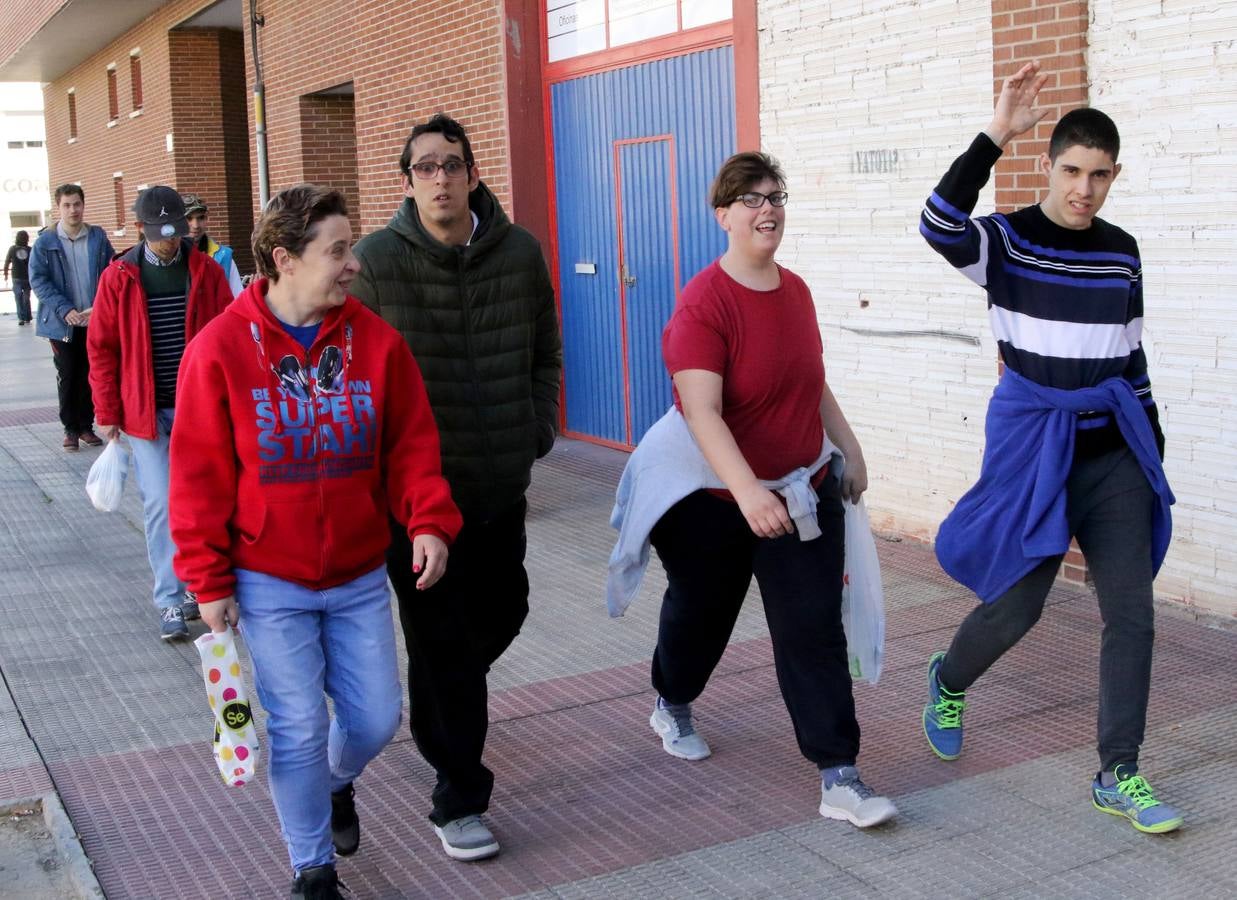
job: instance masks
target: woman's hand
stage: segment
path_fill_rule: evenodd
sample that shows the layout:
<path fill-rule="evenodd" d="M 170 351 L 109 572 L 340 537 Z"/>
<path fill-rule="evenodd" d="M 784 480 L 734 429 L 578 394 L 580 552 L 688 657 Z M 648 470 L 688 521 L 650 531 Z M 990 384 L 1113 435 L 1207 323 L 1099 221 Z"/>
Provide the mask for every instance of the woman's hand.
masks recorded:
<path fill-rule="evenodd" d="M 749 487 L 737 492 L 732 493 L 749 526 L 758 537 L 774 538 L 793 533 L 794 527 L 786 508 L 778 496 L 758 483 L 754 483 Z"/>
<path fill-rule="evenodd" d="M 412 570 L 414 574 L 421 573 L 415 587 L 419 590 L 428 589 L 440 579 L 446 570 L 448 551 L 447 544 L 435 535 L 423 533 L 414 537 L 412 543 Z"/>
<path fill-rule="evenodd" d="M 229 625 L 233 627 L 237 626 L 239 619 L 239 608 L 233 594 L 215 601 L 207 602 L 199 602 L 199 608 L 202 621 L 209 626 L 212 632 L 218 633 L 226 631 Z"/>
<path fill-rule="evenodd" d="M 868 476 L 865 462 L 861 453 L 855 453 L 853 457 L 846 456 L 841 482 L 841 499 L 856 505 L 868 487 Z"/>

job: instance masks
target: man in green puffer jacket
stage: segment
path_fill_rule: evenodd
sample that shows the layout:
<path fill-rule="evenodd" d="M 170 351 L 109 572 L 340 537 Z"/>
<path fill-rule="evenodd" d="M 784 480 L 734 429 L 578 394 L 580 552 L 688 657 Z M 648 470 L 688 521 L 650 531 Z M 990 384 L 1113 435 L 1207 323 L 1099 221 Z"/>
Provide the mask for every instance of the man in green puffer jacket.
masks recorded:
<path fill-rule="evenodd" d="M 396 591 L 409 658 L 410 726 L 419 751 L 438 773 L 430 819 L 449 857 L 472 861 L 497 854 L 500 845 L 479 817 L 488 807 L 494 776 L 481 762 L 488 723 L 487 670 L 515 638 L 528 611 L 528 578 L 524 568 L 526 493 L 534 460 L 549 452 L 555 437 L 562 358 L 556 306 L 546 264 L 536 238 L 510 221 L 489 189 L 482 184 L 466 133 L 458 123 L 441 113 L 413 129 L 400 159 L 405 200 L 387 227 L 362 239 L 353 249 L 362 267 L 350 290 L 405 337 L 421 370 L 440 434 L 443 471 L 465 523 L 452 547 L 446 575 L 429 590 L 417 592 L 409 542 L 403 529 L 393 525 L 387 568 Z M 343 825 L 351 820 L 350 795 L 339 797 L 336 811 Z"/>

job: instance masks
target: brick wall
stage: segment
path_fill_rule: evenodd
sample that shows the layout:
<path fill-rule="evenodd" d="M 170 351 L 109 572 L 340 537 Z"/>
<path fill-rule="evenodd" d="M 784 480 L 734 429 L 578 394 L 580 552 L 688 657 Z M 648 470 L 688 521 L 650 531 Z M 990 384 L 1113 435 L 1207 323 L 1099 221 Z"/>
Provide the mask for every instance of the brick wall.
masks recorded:
<path fill-rule="evenodd" d="M 988 0 L 953 2 L 766 0 L 759 8 L 762 146 L 784 162 L 791 198 L 780 260 L 805 278 L 813 293 L 823 334 L 828 379 L 863 445 L 872 484 L 868 502 L 875 526 L 927 539 L 977 475 L 983 444 L 983 415 L 995 378 L 995 342 L 990 338 L 983 294 L 932 253 L 917 232 L 918 210 L 942 173 L 990 118 L 993 51 Z M 992 209 L 992 187 L 982 194 L 979 207 Z"/>
<path fill-rule="evenodd" d="M 249 224 L 222 199 L 233 184 L 242 181 L 242 170 L 226 161 L 228 142 L 218 139 L 225 122 L 220 112 L 223 84 L 234 90 L 237 77 L 221 72 L 220 55 L 226 46 L 234 59 L 239 36 L 206 32 L 196 38 L 169 34 L 169 30 L 210 4 L 209 0 L 173 0 L 148 19 L 44 89 L 45 124 L 51 185 L 80 180 L 87 196 L 87 220 L 107 228 L 118 250 L 138 241 L 132 222 L 119 220 L 113 201 L 113 174 L 121 171 L 126 220 L 140 184 L 162 183 L 182 187 L 181 181 L 193 181 L 211 205 L 212 230 L 237 248 L 239 266 L 246 269 Z M 142 109 L 133 114 L 130 50 L 141 49 Z M 115 63 L 120 114 L 109 126 L 107 66 Z M 171 54 L 172 45 L 180 42 L 192 61 L 207 60 L 194 72 Z M 69 140 L 68 89 L 75 89 L 77 139 Z M 213 40 L 216 53 L 212 65 L 207 48 Z M 192 101 L 174 105 L 173 93 Z"/>
<path fill-rule="evenodd" d="M 357 146 L 353 96 L 329 95 L 308 95 L 300 99 L 301 146 L 304 157 L 303 170 L 305 181 L 340 190 L 345 198 L 354 235 L 359 237 L 360 215 L 357 168 Z"/>
<path fill-rule="evenodd" d="M 1146 322 L 1143 339 L 1167 440 L 1165 469 L 1176 495 L 1173 541 L 1156 589 L 1189 605 L 1232 617 L 1237 615 L 1237 408 L 1237 306 L 1233 301 L 1237 271 L 1237 87 L 1237 5 L 1187 0 L 1153 4 L 1090 0 L 1093 18 L 1089 54 L 1090 103 L 1113 117 L 1122 133 L 1121 170 L 1101 215 L 1128 230 L 1138 239 L 1144 265 Z"/>
<path fill-rule="evenodd" d="M 436 4 L 364 0 L 351 5 L 264 0 L 260 8 L 267 24 L 259 33 L 267 92 L 268 141 L 272 192 L 304 178 L 304 146 L 299 122 L 301 97 L 350 81 L 354 85 L 360 232 L 365 234 L 384 225 L 403 198 L 397 160 L 411 126 L 442 109 L 460 120 L 468 130 L 483 179 L 506 207 L 511 201 L 506 114 L 503 16 L 501 0 L 457 0 Z M 247 66 L 252 78 L 252 61 L 247 44 Z"/>

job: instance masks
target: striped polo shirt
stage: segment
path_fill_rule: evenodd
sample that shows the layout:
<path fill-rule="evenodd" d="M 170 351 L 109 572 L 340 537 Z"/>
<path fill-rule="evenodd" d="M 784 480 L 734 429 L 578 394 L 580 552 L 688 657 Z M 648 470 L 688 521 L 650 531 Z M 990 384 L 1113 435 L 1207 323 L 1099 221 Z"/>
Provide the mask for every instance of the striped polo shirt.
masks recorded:
<path fill-rule="evenodd" d="M 187 256 L 183 246 L 171 262 L 165 262 L 152 252 L 148 244 L 143 243 L 143 253 L 141 263 L 141 282 L 147 301 L 147 307 L 150 324 L 157 408 L 175 407 L 177 373 L 186 345 L 186 311 L 189 282 Z"/>
<path fill-rule="evenodd" d="M 964 275 L 987 291 L 990 323 L 1004 364 L 1035 383 L 1066 390 L 1093 387 L 1110 377 L 1123 376 L 1139 395 L 1158 439 L 1162 439 L 1142 345 L 1143 307 L 1142 269 L 1136 240 L 1125 231 L 1097 217 L 1087 229 L 1075 230 L 1056 225 L 1037 204 L 1012 213 L 971 218 L 971 212 L 1002 151 L 982 132 L 950 168 L 924 205 L 919 230 L 931 246 Z M 1089 457 L 1122 446 L 1124 441 L 1110 416 L 1099 413 L 1078 416 L 1077 453 Z"/>

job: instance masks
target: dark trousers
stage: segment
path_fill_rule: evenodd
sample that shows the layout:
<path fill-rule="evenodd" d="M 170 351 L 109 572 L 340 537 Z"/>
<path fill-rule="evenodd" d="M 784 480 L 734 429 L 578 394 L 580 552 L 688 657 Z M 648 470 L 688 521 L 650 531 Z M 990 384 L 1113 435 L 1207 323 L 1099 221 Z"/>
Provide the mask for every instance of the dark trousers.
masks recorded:
<path fill-rule="evenodd" d="M 1103 624 L 1100 652 L 1100 691 L 1097 730 L 1101 768 L 1109 772 L 1118 764 L 1136 764 L 1144 734 L 1154 638 L 1151 540 L 1154 494 L 1134 455 L 1126 447 L 1093 459 L 1076 461 L 1067 482 L 1067 514 L 1071 531 L 1084 554 L 1094 582 Z M 950 690 L 965 691 L 1038 621 L 1062 558 L 1057 556 L 1045 560 L 993 603 L 976 606 L 958 629 L 939 673 L 940 680 Z"/>
<path fill-rule="evenodd" d="M 438 825 L 488 809 L 494 774 L 481 763 L 488 727 L 487 671 L 517 636 L 528 611 L 529 582 L 524 566 L 526 546 L 525 519 L 527 504 L 523 499 L 490 522 L 467 521 L 450 549 L 446 574 L 430 589 L 417 592 L 411 566 L 411 545 L 404 529 L 392 524 L 392 543 L 388 553 L 388 573 L 395 588 L 409 660 L 410 729 L 420 753 L 438 774 L 430 820 Z"/>
<path fill-rule="evenodd" d="M 771 636 L 778 682 L 792 721 L 801 754 L 821 768 L 855 763 L 860 743 L 840 609 L 844 550 L 844 514 L 836 478 L 830 477 L 820 486 L 817 514 L 823 535 L 806 543 L 795 533 L 771 540 L 755 537 L 736 504 L 704 491 L 696 491 L 672 507 L 654 527 L 651 538 L 668 576 L 668 586 L 661 608 L 658 641 L 652 664 L 652 684 L 666 701 L 675 704 L 690 703 L 699 696 L 726 648 L 753 574 L 758 581 Z"/>
<path fill-rule="evenodd" d="M 60 421 L 67 435 L 92 431 L 94 419 L 94 409 L 88 377 L 89 367 L 86 344 L 87 328 L 74 326 L 71 342 L 50 340 L 57 376 Z"/>

